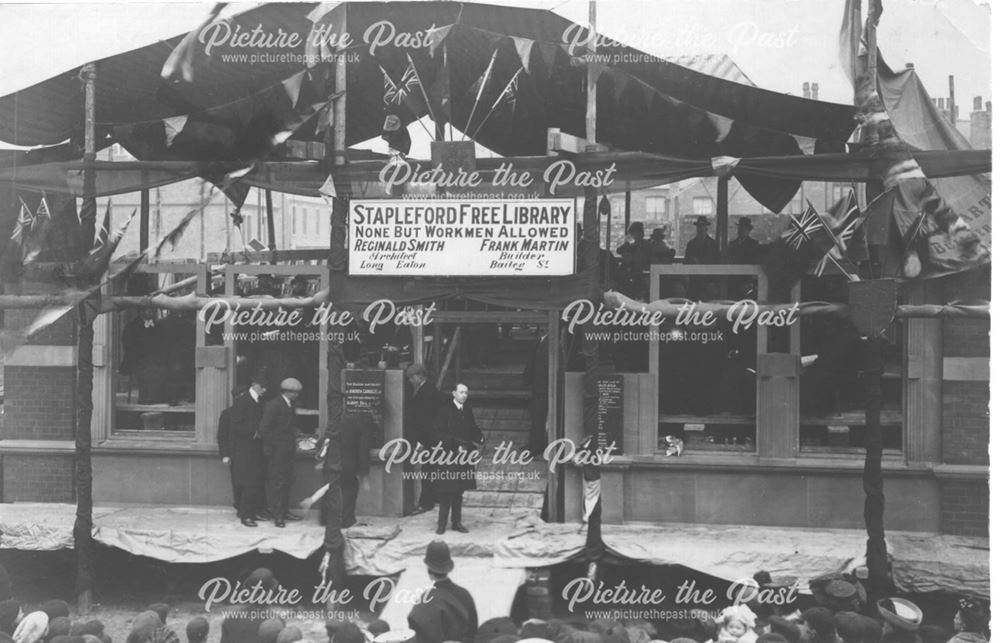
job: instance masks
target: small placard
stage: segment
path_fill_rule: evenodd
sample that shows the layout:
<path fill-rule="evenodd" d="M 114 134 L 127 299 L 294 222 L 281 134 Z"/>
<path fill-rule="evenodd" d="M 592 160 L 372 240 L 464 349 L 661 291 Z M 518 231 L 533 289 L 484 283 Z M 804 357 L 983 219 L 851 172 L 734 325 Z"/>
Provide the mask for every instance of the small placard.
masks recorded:
<path fill-rule="evenodd" d="M 705 423 L 688 423 L 683 425 L 683 430 L 686 432 L 703 432 L 705 429 Z"/>
<path fill-rule="evenodd" d="M 603 449 L 614 443 L 615 448 L 610 452 L 614 455 L 621 455 L 624 429 L 624 377 L 620 374 L 598 377 L 598 433 L 599 447 Z"/>
<path fill-rule="evenodd" d="M 344 370 L 344 407 L 345 413 L 354 413 L 365 414 L 373 412 L 381 415 L 385 383 L 385 372 L 381 370 L 352 370 Z"/>

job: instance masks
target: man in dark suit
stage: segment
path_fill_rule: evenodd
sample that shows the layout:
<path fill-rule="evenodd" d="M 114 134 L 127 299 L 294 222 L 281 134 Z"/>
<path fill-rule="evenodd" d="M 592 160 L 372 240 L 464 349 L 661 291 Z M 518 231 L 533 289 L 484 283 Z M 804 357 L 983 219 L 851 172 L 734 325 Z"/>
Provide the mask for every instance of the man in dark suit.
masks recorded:
<path fill-rule="evenodd" d="M 434 385 L 428 381 L 426 369 L 422 364 L 412 364 L 406 370 L 406 376 L 412 388 L 412 395 L 406 405 L 404 415 L 404 437 L 414 446 L 419 444 L 426 448 L 430 446 L 434 420 L 438 411 L 445 401 L 442 395 Z M 416 513 L 422 513 L 432 509 L 436 503 L 433 484 L 428 475 L 434 467 L 422 467 L 423 475 L 420 479 L 420 493 Z"/>
<path fill-rule="evenodd" d="M 449 579 L 448 574 L 455 568 L 448 545 L 442 541 L 432 541 L 428 546 L 424 561 L 430 577 L 434 584 L 422 601 L 413 608 L 408 616 L 408 624 L 415 634 L 414 643 L 439 643 L 443 641 L 458 641 L 462 643 L 471 643 L 475 640 L 479 624 L 475 603 L 469 592 Z"/>
<path fill-rule="evenodd" d="M 266 403 L 261 420 L 260 429 L 264 453 L 267 458 L 267 477 L 266 492 L 268 507 L 273 517 L 275 526 L 281 528 L 285 526 L 287 520 L 301 520 L 301 517 L 293 514 L 288 510 L 288 497 L 292 481 L 296 444 L 297 430 L 295 420 L 294 402 L 298 397 L 302 389 L 302 384 L 294 378 L 287 378 L 281 382 L 281 394 Z"/>
<path fill-rule="evenodd" d="M 434 486 L 439 506 L 437 533 L 444 534 L 450 511 L 452 528 L 461 533 L 469 533 L 461 521 L 462 495 L 465 490 L 476 489 L 475 466 L 462 463 L 468 461 L 471 453 L 484 443 L 484 438 L 476 424 L 471 408 L 466 404 L 470 390 L 464 383 L 458 382 L 452 392 L 452 400 L 438 410 L 433 425 L 432 445 L 440 444 L 448 454 L 447 460 L 457 463 L 436 467 L 434 471 L 440 475 Z"/>
<path fill-rule="evenodd" d="M 231 457 L 231 425 L 232 405 L 223 410 L 220 414 L 217 435 L 218 450 L 223 464 L 229 465 L 233 497 L 233 504 L 239 515 L 240 508 L 237 501 L 238 495 L 238 487 Z M 238 398 L 241 392 L 241 388 L 235 388 L 232 392 L 233 401 Z"/>
<path fill-rule="evenodd" d="M 709 265 L 720 263 L 721 255 L 717 241 L 708 234 L 708 230 L 711 224 L 706 216 L 698 216 L 695 223 L 696 231 L 696 236 L 688 242 L 685 252 L 684 263 L 689 265 L 694 264 Z"/>
<path fill-rule="evenodd" d="M 265 391 L 263 374 L 258 372 L 254 377 L 248 390 L 236 398 L 228 413 L 228 456 L 231 461 L 231 474 L 236 488 L 234 500 L 237 506 L 237 512 L 242 524 L 248 527 L 256 527 L 255 516 L 262 502 L 264 483 L 264 460 L 260 432 L 262 413 L 262 397 Z"/>
<path fill-rule="evenodd" d="M 377 421 L 373 414 L 363 414 L 351 412 L 345 416 L 341 433 L 341 483 L 342 505 L 342 528 L 349 528 L 357 522 L 355 514 L 359 484 L 359 476 L 368 490 L 367 474 L 369 469 L 369 455 L 371 440 Z"/>
<path fill-rule="evenodd" d="M 761 258 L 761 247 L 759 242 L 749 235 L 753 228 L 751 217 L 743 216 L 738 219 L 737 226 L 737 238 L 733 240 L 729 243 L 728 254 L 729 263 L 736 264 L 756 264 L 760 262 Z"/>

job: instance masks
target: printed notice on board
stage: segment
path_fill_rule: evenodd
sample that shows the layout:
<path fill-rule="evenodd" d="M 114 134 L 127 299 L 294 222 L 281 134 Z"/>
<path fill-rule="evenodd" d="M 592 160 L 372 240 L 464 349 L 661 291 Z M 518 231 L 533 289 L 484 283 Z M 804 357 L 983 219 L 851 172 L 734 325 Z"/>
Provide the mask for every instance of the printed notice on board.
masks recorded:
<path fill-rule="evenodd" d="M 351 275 L 418 276 L 559 276 L 573 274 L 576 250 L 576 216 L 574 199 L 494 200 L 448 200 L 356 200 L 351 203 L 349 219 L 349 271 Z"/>

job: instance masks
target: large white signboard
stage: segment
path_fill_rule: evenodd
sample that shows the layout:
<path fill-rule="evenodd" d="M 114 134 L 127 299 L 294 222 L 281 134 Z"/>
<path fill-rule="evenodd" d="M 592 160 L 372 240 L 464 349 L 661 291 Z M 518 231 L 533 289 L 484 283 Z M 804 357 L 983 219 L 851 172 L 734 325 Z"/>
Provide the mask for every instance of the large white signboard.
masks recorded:
<path fill-rule="evenodd" d="M 351 202 L 349 214 L 350 275 L 468 276 L 557 276 L 571 274 L 574 270 L 576 249 L 575 199 L 479 200 L 412 200 L 357 200 Z"/>

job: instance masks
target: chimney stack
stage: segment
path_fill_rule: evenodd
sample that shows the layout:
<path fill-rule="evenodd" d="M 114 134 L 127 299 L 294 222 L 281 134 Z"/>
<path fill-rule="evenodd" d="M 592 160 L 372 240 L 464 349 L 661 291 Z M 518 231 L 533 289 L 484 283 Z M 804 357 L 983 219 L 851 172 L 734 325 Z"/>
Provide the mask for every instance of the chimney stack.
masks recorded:
<path fill-rule="evenodd" d="M 808 81 L 802 83 L 802 96 L 805 98 L 811 98 L 810 85 Z"/>
<path fill-rule="evenodd" d="M 819 83 L 813 82 L 811 85 L 811 99 L 818 100 Z"/>
<path fill-rule="evenodd" d="M 982 96 L 976 96 L 973 100 L 973 111 L 975 112 L 982 111 Z"/>
<path fill-rule="evenodd" d="M 914 63 L 910 62 L 909 62 L 905 65 L 907 69 L 915 69 Z"/>

